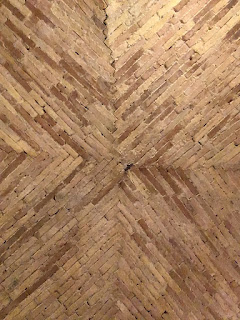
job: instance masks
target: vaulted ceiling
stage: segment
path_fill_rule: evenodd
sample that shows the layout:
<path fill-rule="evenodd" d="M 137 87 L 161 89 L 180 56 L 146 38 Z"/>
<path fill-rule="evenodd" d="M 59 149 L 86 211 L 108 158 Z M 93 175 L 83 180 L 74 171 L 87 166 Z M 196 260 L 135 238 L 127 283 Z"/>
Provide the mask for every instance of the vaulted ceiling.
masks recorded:
<path fill-rule="evenodd" d="M 73 319 L 210 320 L 240 320 L 240 144 L 240 87 L 239 48 L 240 4 L 237 0 L 70 0 L 0 0 L 0 275 L 0 319 L 17 320 Z"/>

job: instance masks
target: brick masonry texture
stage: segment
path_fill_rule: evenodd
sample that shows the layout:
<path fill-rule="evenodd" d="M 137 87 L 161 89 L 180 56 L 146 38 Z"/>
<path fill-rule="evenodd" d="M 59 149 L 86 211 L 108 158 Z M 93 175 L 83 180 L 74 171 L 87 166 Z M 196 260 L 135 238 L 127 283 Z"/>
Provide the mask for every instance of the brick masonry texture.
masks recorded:
<path fill-rule="evenodd" d="M 0 0 L 0 320 L 68 320 L 132 320 L 240 320 L 240 315 L 240 95 L 240 45 L 240 1 L 234 0 Z"/>

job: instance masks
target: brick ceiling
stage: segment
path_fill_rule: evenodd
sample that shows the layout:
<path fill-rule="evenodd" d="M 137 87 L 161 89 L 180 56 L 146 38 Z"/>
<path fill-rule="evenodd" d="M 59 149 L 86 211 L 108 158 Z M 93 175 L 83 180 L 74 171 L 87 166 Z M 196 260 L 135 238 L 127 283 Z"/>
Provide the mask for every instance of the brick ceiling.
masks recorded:
<path fill-rule="evenodd" d="M 240 315 L 240 113 L 240 70 L 239 66 L 240 2 L 236 0 L 84 0 L 0 0 L 0 319 L 27 320 L 66 319 L 75 320 L 132 320 L 240 320 Z"/>

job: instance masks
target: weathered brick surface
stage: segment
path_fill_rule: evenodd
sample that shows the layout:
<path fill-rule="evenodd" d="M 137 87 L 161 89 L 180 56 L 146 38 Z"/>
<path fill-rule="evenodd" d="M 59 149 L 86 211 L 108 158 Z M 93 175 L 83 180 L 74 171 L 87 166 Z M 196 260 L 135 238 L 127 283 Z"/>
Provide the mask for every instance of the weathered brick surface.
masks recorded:
<path fill-rule="evenodd" d="M 0 319 L 125 319 L 240 320 L 240 284 L 239 249 L 240 165 L 239 28 L 240 3 L 235 0 L 150 0 L 0 0 L 0 305 Z"/>

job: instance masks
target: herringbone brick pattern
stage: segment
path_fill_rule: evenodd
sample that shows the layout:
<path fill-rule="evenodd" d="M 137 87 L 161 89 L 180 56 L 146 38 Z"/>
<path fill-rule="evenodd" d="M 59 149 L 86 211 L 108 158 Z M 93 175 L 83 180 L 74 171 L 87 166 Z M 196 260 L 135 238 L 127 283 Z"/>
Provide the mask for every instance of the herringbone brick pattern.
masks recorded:
<path fill-rule="evenodd" d="M 239 48 L 240 2 L 236 0 L 107 0 L 0 0 L 0 7 L 0 275 L 0 319 L 17 320 L 73 319 L 206 320 L 240 320 L 240 315 L 240 145 Z"/>

